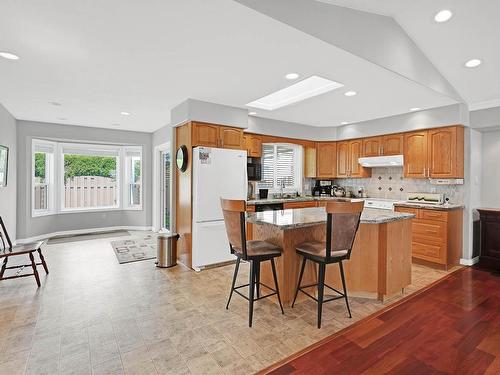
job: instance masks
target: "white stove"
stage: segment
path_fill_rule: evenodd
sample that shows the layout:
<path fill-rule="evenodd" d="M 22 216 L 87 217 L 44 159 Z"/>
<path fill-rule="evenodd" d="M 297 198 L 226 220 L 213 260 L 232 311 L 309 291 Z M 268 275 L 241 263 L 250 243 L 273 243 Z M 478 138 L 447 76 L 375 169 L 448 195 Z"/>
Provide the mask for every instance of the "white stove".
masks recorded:
<path fill-rule="evenodd" d="M 401 200 L 388 199 L 380 198 L 369 198 L 365 199 L 364 207 L 366 208 L 381 209 L 394 211 L 394 205 L 399 202 L 401 202 Z"/>

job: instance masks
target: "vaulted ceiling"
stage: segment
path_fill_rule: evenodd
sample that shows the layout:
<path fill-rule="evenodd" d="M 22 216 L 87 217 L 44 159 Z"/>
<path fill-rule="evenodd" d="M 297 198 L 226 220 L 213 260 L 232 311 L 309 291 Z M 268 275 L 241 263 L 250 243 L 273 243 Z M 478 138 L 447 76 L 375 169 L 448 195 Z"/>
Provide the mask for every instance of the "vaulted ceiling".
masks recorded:
<path fill-rule="evenodd" d="M 343 83 L 344 88 L 274 111 L 259 111 L 258 116 L 318 126 L 337 126 L 344 122 L 356 122 L 408 112 L 411 107 L 432 108 L 455 103 L 461 99 L 453 94 L 454 87 L 463 98 L 476 102 L 494 99 L 499 80 L 490 79 L 483 91 L 473 78 L 459 78 L 460 72 L 481 78 L 495 61 L 493 56 L 471 50 L 469 54 L 457 55 L 442 53 L 438 44 L 428 47 L 413 35 L 412 27 L 399 20 L 412 17 L 397 14 L 396 3 L 405 1 L 376 1 L 388 6 L 376 12 L 393 16 L 437 68 L 444 78 L 439 87 L 421 82 L 412 75 L 411 69 L 403 74 L 346 47 L 337 45 L 288 23 L 233 0 L 131 1 L 110 0 L 103 2 L 53 0 L 49 2 L 5 0 L 0 3 L 0 51 L 9 51 L 21 56 L 17 61 L 0 59 L 0 101 L 18 119 L 146 131 L 153 131 L 170 122 L 170 109 L 189 97 L 196 99 L 244 108 L 247 103 L 290 84 L 283 76 L 293 71 L 303 78 L 316 74 Z M 421 37 L 434 33 L 437 41 L 449 35 L 431 22 L 434 10 L 429 9 Z M 461 65 L 465 57 L 481 54 L 485 62 L 481 69 L 465 72 Z M 354 90 L 359 94 L 352 97 L 343 96 L 346 90 Z M 356 5 L 363 9 L 370 1 L 358 1 Z M 447 68 L 438 61 L 445 54 Z M 459 10 L 452 22 L 461 22 Z M 465 43 L 463 39 L 451 43 L 456 46 Z M 456 71 L 450 68 L 453 59 L 457 65 Z M 120 115 L 124 110 L 132 115 Z M 352 2 L 338 1 L 339 5 Z M 454 26 L 450 23 L 439 27 Z M 489 36 L 484 42 L 489 45 Z"/>

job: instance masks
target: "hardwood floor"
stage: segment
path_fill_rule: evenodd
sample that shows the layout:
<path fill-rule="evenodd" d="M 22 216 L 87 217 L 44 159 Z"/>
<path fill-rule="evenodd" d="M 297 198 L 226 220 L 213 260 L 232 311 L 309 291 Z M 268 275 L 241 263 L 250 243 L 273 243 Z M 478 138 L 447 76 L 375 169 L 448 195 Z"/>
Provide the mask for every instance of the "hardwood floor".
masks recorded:
<path fill-rule="evenodd" d="M 316 344 L 299 356 L 295 356 L 281 364 L 262 372 L 275 375 L 300 374 L 494 374 L 500 374 L 500 277 L 487 271 L 471 268 L 463 268 L 438 282 L 430 288 L 376 314 Z"/>

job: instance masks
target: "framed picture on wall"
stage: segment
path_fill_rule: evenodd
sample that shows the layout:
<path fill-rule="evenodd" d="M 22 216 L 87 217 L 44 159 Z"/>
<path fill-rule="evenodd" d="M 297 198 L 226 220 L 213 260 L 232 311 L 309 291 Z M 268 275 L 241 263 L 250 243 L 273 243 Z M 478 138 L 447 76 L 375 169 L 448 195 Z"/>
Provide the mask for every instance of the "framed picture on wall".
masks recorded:
<path fill-rule="evenodd" d="M 8 154 L 9 150 L 8 147 L 0 145 L 0 187 L 4 187 L 7 186 L 8 164 Z"/>

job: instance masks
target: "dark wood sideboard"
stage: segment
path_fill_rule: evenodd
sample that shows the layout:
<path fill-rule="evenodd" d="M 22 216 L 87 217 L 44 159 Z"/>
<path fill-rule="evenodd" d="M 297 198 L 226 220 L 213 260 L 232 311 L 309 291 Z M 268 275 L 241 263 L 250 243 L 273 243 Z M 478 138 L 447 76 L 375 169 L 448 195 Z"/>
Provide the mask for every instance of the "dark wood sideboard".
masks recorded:
<path fill-rule="evenodd" d="M 480 216 L 480 251 L 479 266 L 482 267 L 500 270 L 500 209 L 490 209 L 482 208 L 477 210 Z"/>

